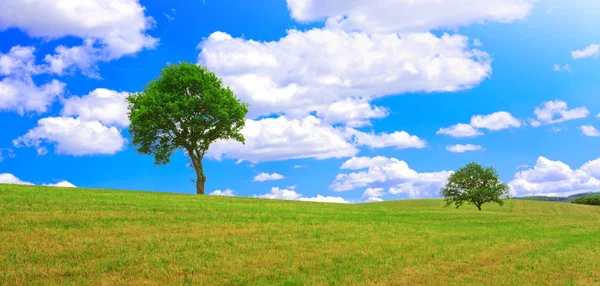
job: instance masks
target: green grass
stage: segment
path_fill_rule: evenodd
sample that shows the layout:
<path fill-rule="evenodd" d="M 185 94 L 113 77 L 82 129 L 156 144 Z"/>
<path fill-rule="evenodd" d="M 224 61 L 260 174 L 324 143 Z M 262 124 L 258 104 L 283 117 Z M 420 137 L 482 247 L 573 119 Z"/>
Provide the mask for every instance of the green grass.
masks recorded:
<path fill-rule="evenodd" d="M 379 203 L 347 205 L 154 193 L 0 185 L 0 285 L 96 284 L 109 285 L 127 284 L 282 285 L 424 284 L 435 285 L 464 284 L 529 285 L 600 285 L 600 207 L 514 200 L 503 207 L 488 205 L 480 212 L 470 205 L 460 209 L 444 208 L 441 200 L 390 201 Z"/>

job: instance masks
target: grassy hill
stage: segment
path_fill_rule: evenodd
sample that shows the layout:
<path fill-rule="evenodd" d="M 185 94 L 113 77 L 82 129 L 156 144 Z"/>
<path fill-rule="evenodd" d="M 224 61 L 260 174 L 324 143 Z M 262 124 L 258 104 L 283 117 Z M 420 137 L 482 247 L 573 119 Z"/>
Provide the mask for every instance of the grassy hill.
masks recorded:
<path fill-rule="evenodd" d="M 0 185 L 0 284 L 100 284 L 104 285 L 127 284 L 133 285 L 148 284 L 262 285 L 369 284 L 489 284 L 508 285 L 557 284 L 599 285 L 600 278 L 600 207 L 531 201 L 514 200 L 503 207 L 486 205 L 480 213 L 471 205 L 461 209 L 443 208 L 441 200 L 388 201 L 379 203 L 348 205 L 156 193 Z"/>

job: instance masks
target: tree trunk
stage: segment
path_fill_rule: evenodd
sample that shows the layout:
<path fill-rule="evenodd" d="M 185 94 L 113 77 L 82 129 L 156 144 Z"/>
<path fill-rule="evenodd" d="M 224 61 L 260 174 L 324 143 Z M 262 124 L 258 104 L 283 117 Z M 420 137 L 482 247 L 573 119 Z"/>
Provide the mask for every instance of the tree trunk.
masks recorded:
<path fill-rule="evenodd" d="M 483 210 L 481 209 L 481 205 L 477 205 L 479 211 Z"/>
<path fill-rule="evenodd" d="M 196 171 L 197 176 L 196 183 L 197 194 L 200 195 L 204 195 L 205 193 L 205 184 L 206 180 L 207 180 L 203 170 L 202 159 L 200 156 L 196 156 L 191 152 L 189 152 L 192 160 L 192 163 Z"/>

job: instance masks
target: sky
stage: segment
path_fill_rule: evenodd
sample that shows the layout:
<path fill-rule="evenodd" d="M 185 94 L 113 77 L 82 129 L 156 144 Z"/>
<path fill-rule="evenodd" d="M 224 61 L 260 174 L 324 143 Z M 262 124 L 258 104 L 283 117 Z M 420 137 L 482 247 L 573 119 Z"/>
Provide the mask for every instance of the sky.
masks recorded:
<path fill-rule="evenodd" d="M 471 161 L 495 168 L 514 196 L 539 195 L 563 195 L 600 190 L 600 24 L 600 2 L 589 0 L 564 1 L 542 0 L 330 0 L 269 0 L 257 1 L 223 0 L 166 1 L 150 0 L 98 0 L 80 1 L 35 0 L 0 2 L 0 183 L 153 191 L 193 194 L 195 174 L 183 152 L 176 153 L 168 165 L 155 166 L 152 156 L 137 154 L 129 136 L 126 95 L 139 91 L 167 65 L 186 61 L 206 66 L 222 78 L 241 100 L 251 105 L 243 132 L 247 144 L 223 141 L 214 142 L 204 160 L 207 194 L 346 203 L 436 197 L 450 174 Z"/>

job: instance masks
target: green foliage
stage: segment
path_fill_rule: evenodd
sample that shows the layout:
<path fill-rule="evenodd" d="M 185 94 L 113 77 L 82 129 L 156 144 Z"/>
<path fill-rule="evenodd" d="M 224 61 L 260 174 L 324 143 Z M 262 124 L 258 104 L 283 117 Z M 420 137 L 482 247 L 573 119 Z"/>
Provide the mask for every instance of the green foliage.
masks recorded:
<path fill-rule="evenodd" d="M 454 204 L 458 208 L 466 202 L 475 205 L 480 211 L 482 205 L 486 203 L 494 202 L 502 206 L 503 204 L 503 198 L 509 198 L 509 187 L 501 182 L 495 169 L 491 167 L 486 168 L 474 162 L 467 165 L 458 171 L 450 175 L 448 182 L 442 189 L 440 193 L 445 199 L 447 206 Z"/>
<path fill-rule="evenodd" d="M 593 205 L 600 206 L 600 196 L 589 196 L 587 197 L 581 197 L 576 199 L 571 203 L 588 205 Z"/>
<path fill-rule="evenodd" d="M 513 199 L 530 200 L 541 201 L 562 202 L 571 202 L 577 199 L 578 198 L 592 196 L 600 196 L 600 192 L 585 192 L 587 193 L 582 193 L 571 195 L 566 197 L 546 196 L 528 196 L 516 198 Z"/>
<path fill-rule="evenodd" d="M 181 63 L 177 65 L 169 65 L 161 70 L 160 76 L 146 85 L 141 93 L 132 94 L 127 98 L 129 105 L 130 132 L 132 139 L 132 145 L 136 146 L 138 153 L 143 154 L 154 155 L 155 165 L 161 165 L 169 163 L 172 154 L 178 150 L 184 151 L 190 158 L 198 176 L 198 188 L 203 187 L 205 179 L 202 167 L 202 159 L 212 143 L 220 139 L 226 140 L 231 139 L 244 143 L 244 136 L 240 133 L 245 123 L 245 117 L 248 111 L 247 105 L 240 102 L 231 89 L 222 86 L 221 79 L 204 67 L 189 63 Z"/>

